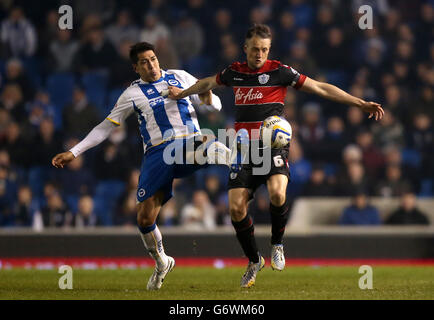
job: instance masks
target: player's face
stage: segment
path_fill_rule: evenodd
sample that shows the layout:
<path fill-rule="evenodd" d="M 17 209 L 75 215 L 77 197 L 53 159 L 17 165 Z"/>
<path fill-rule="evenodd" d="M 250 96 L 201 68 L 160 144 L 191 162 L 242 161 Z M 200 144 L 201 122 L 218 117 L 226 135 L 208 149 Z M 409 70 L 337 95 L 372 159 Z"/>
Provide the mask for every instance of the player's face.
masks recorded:
<path fill-rule="evenodd" d="M 266 39 L 255 36 L 246 41 L 244 48 L 244 52 L 246 53 L 248 66 L 252 69 L 256 69 L 260 68 L 264 65 L 267 60 L 271 45 L 271 39 Z"/>
<path fill-rule="evenodd" d="M 153 50 L 148 50 L 138 54 L 138 62 L 134 66 L 135 71 L 139 74 L 142 79 L 147 82 L 153 82 L 158 80 L 161 76 L 161 72 L 158 60 Z"/>

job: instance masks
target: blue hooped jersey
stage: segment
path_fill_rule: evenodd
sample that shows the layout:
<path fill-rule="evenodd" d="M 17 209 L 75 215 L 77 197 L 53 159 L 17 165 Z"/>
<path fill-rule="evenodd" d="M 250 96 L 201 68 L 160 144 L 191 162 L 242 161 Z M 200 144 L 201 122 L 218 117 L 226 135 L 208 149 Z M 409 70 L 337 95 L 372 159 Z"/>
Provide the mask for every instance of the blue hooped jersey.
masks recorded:
<path fill-rule="evenodd" d="M 161 78 L 157 81 L 148 83 L 140 79 L 135 81 L 122 93 L 113 109 L 107 117 L 107 119 L 116 125 L 120 125 L 130 114 L 135 113 L 138 119 L 140 131 L 143 140 L 144 152 L 155 146 L 177 138 L 187 137 L 200 134 L 200 128 L 193 105 L 197 106 L 203 104 L 197 95 L 193 95 L 179 100 L 172 100 L 167 97 L 167 92 L 168 86 L 173 86 L 185 89 L 193 85 L 197 82 L 196 78 L 185 71 L 181 70 L 161 70 L 162 74 Z M 221 103 L 218 97 L 213 94 L 212 100 L 214 109 L 221 110 Z"/>

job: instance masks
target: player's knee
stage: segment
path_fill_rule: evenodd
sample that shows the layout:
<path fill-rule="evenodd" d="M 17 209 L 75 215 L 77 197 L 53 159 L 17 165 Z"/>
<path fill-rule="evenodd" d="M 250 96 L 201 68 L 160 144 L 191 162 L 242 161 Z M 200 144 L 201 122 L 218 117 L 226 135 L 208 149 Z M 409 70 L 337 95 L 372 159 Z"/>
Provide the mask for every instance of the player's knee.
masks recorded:
<path fill-rule="evenodd" d="M 231 219 L 234 221 L 240 221 L 245 217 L 247 213 L 247 209 L 246 206 L 240 203 L 233 203 L 230 205 L 229 212 L 230 210 Z"/>
<path fill-rule="evenodd" d="M 283 205 L 284 205 L 286 198 L 286 194 L 283 192 L 275 191 L 277 192 L 272 192 L 270 195 L 270 202 L 274 205 L 272 206 L 280 207 Z"/>
<path fill-rule="evenodd" d="M 156 217 L 155 217 L 151 214 L 147 208 L 144 203 L 139 203 L 137 206 L 137 222 L 138 226 L 143 227 L 151 226 L 151 225 L 155 223 Z"/>

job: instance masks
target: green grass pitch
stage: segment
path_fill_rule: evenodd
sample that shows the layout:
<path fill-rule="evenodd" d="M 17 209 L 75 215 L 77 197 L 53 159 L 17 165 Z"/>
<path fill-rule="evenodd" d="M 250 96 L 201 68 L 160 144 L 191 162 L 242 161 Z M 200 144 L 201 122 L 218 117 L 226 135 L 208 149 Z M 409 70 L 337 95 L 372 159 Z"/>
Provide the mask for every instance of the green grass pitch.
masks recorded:
<path fill-rule="evenodd" d="M 160 291 L 150 292 L 146 290 L 147 281 L 153 270 L 149 268 L 131 270 L 127 269 L 111 270 L 107 269 L 87 270 L 77 269 L 73 271 L 73 290 L 62 290 L 57 286 L 61 275 L 56 270 L 14 269 L 0 269 L 0 299 L 147 299 L 181 300 L 200 299 L 221 300 L 225 299 L 234 300 L 252 299 L 267 300 L 276 299 L 280 300 L 297 299 L 305 300 L 320 299 L 434 299 L 434 266 L 373 266 L 373 290 L 361 290 L 358 285 L 361 275 L 356 266 L 288 267 L 282 272 L 272 271 L 269 265 L 259 273 L 254 287 L 247 290 L 239 287 L 240 278 L 245 268 L 231 267 L 220 269 L 208 267 L 176 267 L 166 278 L 164 285 Z"/>

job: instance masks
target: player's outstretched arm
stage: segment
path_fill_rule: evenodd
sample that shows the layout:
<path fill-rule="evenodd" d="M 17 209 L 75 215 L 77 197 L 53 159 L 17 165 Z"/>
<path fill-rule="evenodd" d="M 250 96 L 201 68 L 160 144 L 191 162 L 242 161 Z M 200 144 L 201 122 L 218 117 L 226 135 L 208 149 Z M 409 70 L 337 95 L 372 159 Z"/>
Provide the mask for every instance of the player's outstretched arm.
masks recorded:
<path fill-rule="evenodd" d="M 92 129 L 92 130 L 84 139 L 68 151 L 66 152 L 60 153 L 53 157 L 52 161 L 52 165 L 57 168 L 63 168 L 67 164 L 84 152 L 89 149 L 99 144 L 107 138 L 116 125 L 109 121 L 106 119 Z"/>
<path fill-rule="evenodd" d="M 220 85 L 216 82 L 216 75 L 209 77 L 200 80 L 193 85 L 187 89 L 181 91 L 177 90 L 179 88 L 169 86 L 169 98 L 177 100 L 180 99 L 196 94 L 200 95 L 205 94 L 204 96 L 206 97 L 206 92 L 207 92 L 215 88 Z"/>
<path fill-rule="evenodd" d="M 327 99 L 341 103 L 354 106 L 361 108 L 363 112 L 369 113 L 369 118 L 375 117 L 375 120 L 381 120 L 384 114 L 384 110 L 382 108 L 380 104 L 373 102 L 368 102 L 361 99 L 353 96 L 339 88 L 333 85 L 324 82 L 320 82 L 307 77 L 303 84 L 300 90 L 308 93 L 312 93 Z"/>

